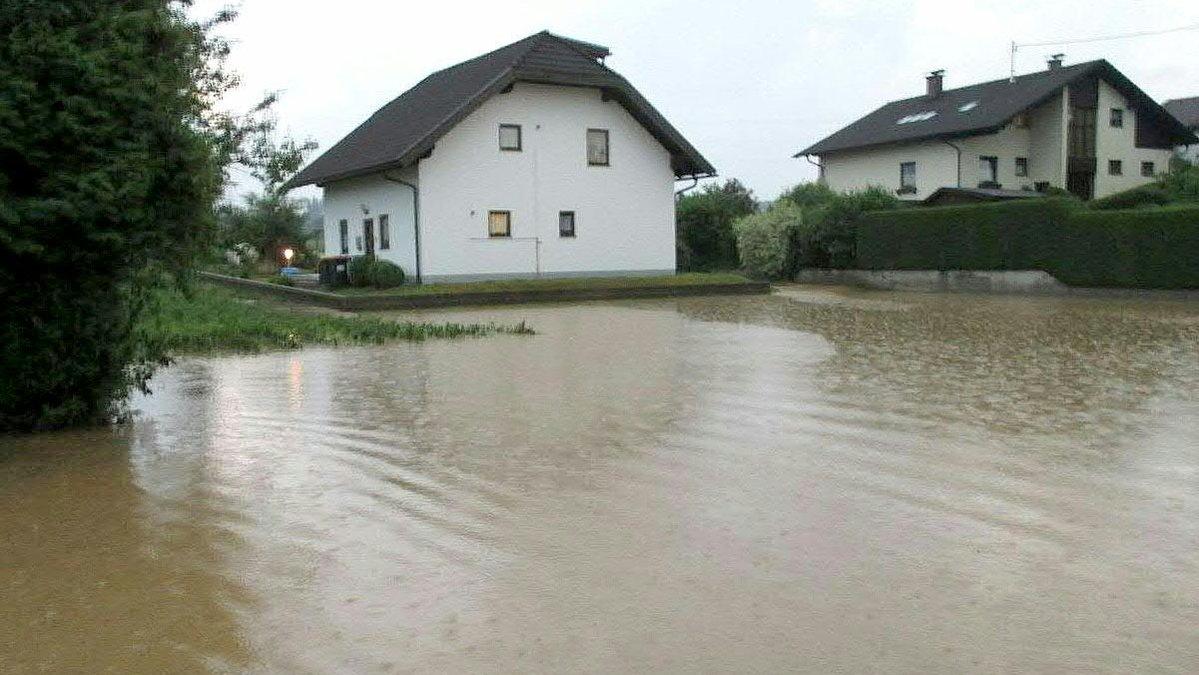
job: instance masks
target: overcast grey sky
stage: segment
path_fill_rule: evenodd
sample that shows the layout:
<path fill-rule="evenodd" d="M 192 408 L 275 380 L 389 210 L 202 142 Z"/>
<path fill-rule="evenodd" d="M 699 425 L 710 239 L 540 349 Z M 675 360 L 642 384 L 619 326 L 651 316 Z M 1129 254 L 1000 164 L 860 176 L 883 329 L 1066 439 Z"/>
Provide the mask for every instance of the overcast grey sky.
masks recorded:
<path fill-rule="evenodd" d="M 543 30 L 608 46 L 613 53 L 606 63 L 629 79 L 716 167 L 722 177 L 739 177 L 761 198 L 773 198 L 786 186 L 815 178 L 813 166 L 790 155 L 887 101 L 921 93 L 926 71 L 945 68 L 946 89 L 1008 75 L 1009 41 L 1036 42 L 1165 29 L 1199 23 L 1199 3 L 1194 0 L 1137 0 L 957 2 L 931 0 L 743 2 L 700 0 L 535 0 L 531 2 L 422 2 L 242 0 L 238 22 L 223 32 L 236 42 L 230 65 L 243 76 L 243 87 L 228 103 L 243 108 L 269 89 L 283 92 L 276 110 L 282 132 L 313 138 L 326 150 L 378 108 L 432 72 Z M 1156 100 L 1199 95 L 1199 30 L 1152 37 L 1020 50 L 1016 63 L 1018 73 L 1042 69 L 1045 54 L 1063 50 L 1069 63 L 1105 57 Z M 229 2 L 199 0 L 194 11 L 206 15 Z"/>

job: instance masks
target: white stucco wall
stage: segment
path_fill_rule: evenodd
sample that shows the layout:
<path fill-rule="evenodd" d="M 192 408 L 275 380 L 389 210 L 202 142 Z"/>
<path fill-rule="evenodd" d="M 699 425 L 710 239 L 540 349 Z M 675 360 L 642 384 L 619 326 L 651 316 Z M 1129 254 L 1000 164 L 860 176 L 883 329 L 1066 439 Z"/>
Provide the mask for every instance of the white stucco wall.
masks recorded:
<path fill-rule="evenodd" d="M 374 220 L 375 251 L 378 258 L 389 260 L 399 265 L 411 276 L 415 270 L 413 191 L 406 186 L 389 181 L 377 174 L 330 183 L 324 187 L 324 242 L 327 256 L 340 254 L 339 222 L 343 219 L 348 221 L 349 254 L 353 255 L 362 254 L 367 246 L 362 241 L 364 219 L 370 218 Z M 379 249 L 379 217 L 382 213 L 388 215 L 390 235 L 390 249 Z M 415 168 L 387 172 L 392 177 L 416 184 L 419 180 Z"/>
<path fill-rule="evenodd" d="M 1055 186 L 1064 187 L 1064 156 L 1065 118 L 1062 97 L 1057 97 L 1029 112 L 1026 127 L 1007 126 L 996 133 L 951 140 L 952 144 L 961 149 L 961 186 L 976 187 L 982 179 L 979 156 L 998 157 L 998 182 L 1006 189 L 1033 188 L 1036 182 L 1046 181 Z M 877 184 L 893 191 L 899 188 L 900 162 L 916 161 L 916 194 L 898 195 L 902 199 L 923 200 L 941 187 L 952 187 L 958 184 L 957 151 L 945 142 L 940 140 L 909 143 L 835 153 L 822 157 L 826 183 L 836 191 L 850 191 Z M 1028 177 L 1016 176 L 1016 157 L 1029 158 Z"/>
<path fill-rule="evenodd" d="M 1172 150 L 1135 148 L 1136 111 L 1130 108 L 1125 97 L 1105 82 L 1100 80 L 1098 94 L 1096 146 L 1097 165 L 1094 196 L 1098 198 L 1135 187 L 1154 180 L 1141 175 L 1141 162 L 1146 161 L 1154 162 L 1156 174 L 1168 171 Z M 1113 107 L 1124 109 L 1122 127 L 1118 128 L 1110 126 L 1110 111 Z M 1122 176 L 1109 175 L 1109 160 L 1121 160 L 1123 167 Z"/>
<path fill-rule="evenodd" d="M 668 151 L 616 102 L 603 102 L 598 89 L 518 83 L 510 92 L 493 97 L 439 140 L 431 156 L 419 162 L 424 275 L 429 280 L 476 277 L 551 275 L 650 272 L 671 273 L 675 270 L 674 179 Z M 588 166 L 586 154 L 586 130 L 592 127 L 609 130 L 610 166 Z M 511 239 L 488 238 L 487 219 L 489 210 L 506 210 L 512 213 Z M 519 124 L 522 128 L 522 149 L 519 153 L 498 149 L 499 124 Z M 576 212 L 576 237 L 558 237 L 559 211 Z"/>
<path fill-rule="evenodd" d="M 904 162 L 916 162 L 916 190 L 914 194 L 897 195 L 902 199 L 913 200 L 925 199 L 939 188 L 957 185 L 957 155 L 953 148 L 941 141 L 926 141 L 913 143 L 839 152 L 821 157 L 826 185 L 835 191 L 844 192 L 863 189 L 872 186 L 881 186 L 894 192 L 900 185 L 900 164 Z M 967 158 L 963 156 L 963 166 Z"/>

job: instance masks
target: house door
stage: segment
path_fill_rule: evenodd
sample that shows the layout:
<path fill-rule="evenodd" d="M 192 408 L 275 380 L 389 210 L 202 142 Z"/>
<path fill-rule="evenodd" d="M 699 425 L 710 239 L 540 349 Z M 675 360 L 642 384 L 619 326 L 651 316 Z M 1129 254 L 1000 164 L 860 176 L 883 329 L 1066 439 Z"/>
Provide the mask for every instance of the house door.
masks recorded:
<path fill-rule="evenodd" d="M 1088 171 L 1069 171 L 1067 178 L 1067 190 L 1071 193 L 1083 200 L 1090 200 L 1093 195 L 1095 173 Z"/>
<path fill-rule="evenodd" d="M 363 220 L 363 235 L 365 250 L 365 254 L 369 256 L 373 256 L 375 252 L 374 221 L 368 218 Z"/>

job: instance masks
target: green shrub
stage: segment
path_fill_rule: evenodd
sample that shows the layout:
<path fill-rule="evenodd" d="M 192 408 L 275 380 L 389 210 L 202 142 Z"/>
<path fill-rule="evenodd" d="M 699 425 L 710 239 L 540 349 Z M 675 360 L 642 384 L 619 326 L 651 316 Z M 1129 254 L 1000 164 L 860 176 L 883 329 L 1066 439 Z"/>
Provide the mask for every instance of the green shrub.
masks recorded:
<path fill-rule="evenodd" d="M 743 217 L 734 224 L 737 246 L 743 268 L 753 276 L 772 279 L 786 276 L 790 271 L 794 235 L 800 227 L 803 219 L 803 211 L 799 206 L 787 200 L 779 200 L 766 212 Z"/>
<path fill-rule="evenodd" d="M 735 237 L 732 226 L 737 219 L 756 212 L 757 205 L 752 192 L 735 179 L 730 179 L 722 185 L 710 184 L 697 193 L 685 194 L 676 205 L 676 245 L 678 253 L 678 269 L 685 271 L 706 271 L 736 268 L 738 263 Z"/>
<path fill-rule="evenodd" d="M 830 268 L 847 268 L 855 265 L 856 231 L 857 222 L 865 212 L 898 209 L 901 202 L 889 191 L 880 187 L 870 187 L 863 190 L 840 194 L 835 193 L 824 203 L 814 202 L 813 206 L 805 210 L 802 224 L 795 240 L 797 248 L 795 252 L 796 263 L 801 267 Z"/>
<path fill-rule="evenodd" d="M 1146 206 L 1159 206 L 1171 203 L 1172 197 L 1169 191 L 1161 182 L 1154 182 L 1094 200 L 1089 204 L 1090 208 L 1099 210 L 1128 209 Z"/>
<path fill-rule="evenodd" d="M 815 182 L 800 184 L 787 189 L 780 195 L 779 200 L 789 201 L 802 209 L 807 209 L 827 204 L 837 198 L 838 194 L 824 184 Z"/>
<path fill-rule="evenodd" d="M 1199 288 L 1199 206 L 1128 210 L 1090 210 L 1071 200 L 1044 198 L 992 204 L 915 209 L 866 214 L 859 222 L 857 234 L 857 263 L 864 269 L 1007 270 L 1044 270 L 1068 285 L 1081 286 L 1145 288 Z"/>
<path fill-rule="evenodd" d="M 353 257 L 348 264 L 348 273 L 350 285 L 357 287 L 366 287 L 372 285 L 372 272 L 374 257 L 363 255 Z"/>
<path fill-rule="evenodd" d="M 270 277 L 267 281 L 272 284 L 291 287 L 294 286 L 294 281 L 289 277 L 281 274 Z"/>
<path fill-rule="evenodd" d="M 377 288 L 392 288 L 397 287 L 403 284 L 405 279 L 405 274 L 401 267 L 389 261 L 376 259 L 370 269 L 371 281 L 371 285 Z"/>

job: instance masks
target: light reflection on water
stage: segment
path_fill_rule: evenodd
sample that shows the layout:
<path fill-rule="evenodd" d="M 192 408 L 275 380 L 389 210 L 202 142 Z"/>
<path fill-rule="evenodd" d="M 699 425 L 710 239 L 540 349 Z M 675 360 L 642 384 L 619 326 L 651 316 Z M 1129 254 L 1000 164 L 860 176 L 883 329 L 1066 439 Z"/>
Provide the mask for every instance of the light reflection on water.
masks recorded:
<path fill-rule="evenodd" d="M 0 440 L 0 626 L 0 670 L 238 671 L 539 670 L 1189 670 L 1199 657 L 1199 306 L 1183 303 L 834 292 L 791 287 L 771 297 L 694 299 L 430 312 L 431 318 L 529 320 L 539 334 L 184 361 L 160 375 L 131 428 Z"/>

